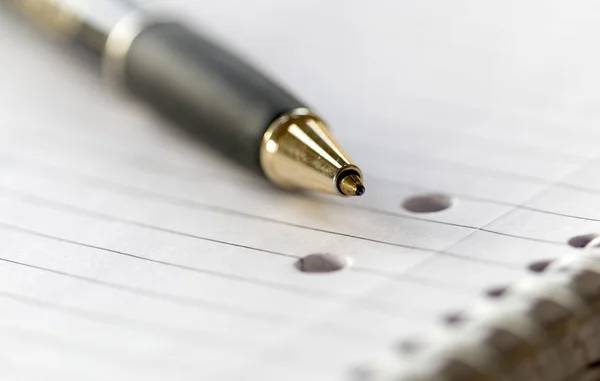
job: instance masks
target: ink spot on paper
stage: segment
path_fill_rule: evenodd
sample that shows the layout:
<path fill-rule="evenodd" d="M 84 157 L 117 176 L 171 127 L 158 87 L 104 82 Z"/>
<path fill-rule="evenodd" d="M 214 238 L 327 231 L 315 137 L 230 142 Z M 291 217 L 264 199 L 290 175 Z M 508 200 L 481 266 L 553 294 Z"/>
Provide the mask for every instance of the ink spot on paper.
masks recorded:
<path fill-rule="evenodd" d="M 424 346 L 422 342 L 417 340 L 418 339 L 407 339 L 409 340 L 404 340 L 399 343 L 397 347 L 398 351 L 402 354 L 408 354 L 415 353 L 423 348 L 423 346 Z"/>
<path fill-rule="evenodd" d="M 446 324 L 451 325 L 458 325 L 466 321 L 467 320 L 463 312 L 456 312 L 446 315 L 443 320 Z"/>
<path fill-rule="evenodd" d="M 508 288 L 504 286 L 499 286 L 501 287 L 497 287 L 491 288 L 486 291 L 486 295 L 491 298 L 499 298 L 503 296 L 506 292 Z"/>
<path fill-rule="evenodd" d="M 442 194 L 425 194 L 410 197 L 405 200 L 402 205 L 405 210 L 415 213 L 433 213 L 445 210 L 451 207 L 453 202 L 451 198 Z"/>
<path fill-rule="evenodd" d="M 554 260 L 542 260 L 544 261 L 539 261 L 531 263 L 528 267 L 530 271 L 537 273 L 540 273 L 544 271 L 553 261 Z"/>
<path fill-rule="evenodd" d="M 324 254 L 310 254 L 298 260 L 296 264 L 296 267 L 303 272 L 312 273 L 323 273 L 339 271 L 351 265 L 350 259 L 344 256 L 326 253 Z"/>
<path fill-rule="evenodd" d="M 587 234 L 576 236 L 573 237 L 568 240 L 568 244 L 573 247 L 576 248 L 584 248 L 590 244 L 593 240 L 599 237 L 599 235 L 594 233 L 590 233 L 592 234 Z"/>
<path fill-rule="evenodd" d="M 370 368 L 366 366 L 360 366 L 354 368 L 351 373 L 350 380 L 353 381 L 369 381 L 375 378 L 373 369 Z"/>

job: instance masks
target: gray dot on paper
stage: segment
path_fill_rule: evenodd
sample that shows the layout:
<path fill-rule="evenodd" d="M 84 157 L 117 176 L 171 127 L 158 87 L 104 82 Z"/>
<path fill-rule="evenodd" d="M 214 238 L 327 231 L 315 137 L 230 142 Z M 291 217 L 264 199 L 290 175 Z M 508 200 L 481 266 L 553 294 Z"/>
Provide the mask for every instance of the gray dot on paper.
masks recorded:
<path fill-rule="evenodd" d="M 455 312 L 450 314 L 449 314 L 444 317 L 444 322 L 449 325 L 459 325 L 465 322 L 467 319 L 464 314 L 465 313 L 459 312 Z"/>
<path fill-rule="evenodd" d="M 537 261 L 532 263 L 528 266 L 529 270 L 535 273 L 540 273 L 545 271 L 547 267 L 551 264 L 553 260 L 540 260 L 542 261 Z"/>
<path fill-rule="evenodd" d="M 407 198 L 401 206 L 406 210 L 413 213 L 436 213 L 447 209 L 451 207 L 453 202 L 451 197 L 441 194 L 426 194 L 422 195 L 418 195 Z"/>
<path fill-rule="evenodd" d="M 311 254 L 299 259 L 295 266 L 303 272 L 312 273 L 322 273 L 338 271 L 350 266 L 351 262 L 349 258 L 340 255 L 327 253 L 323 254 Z"/>
<path fill-rule="evenodd" d="M 402 354 L 412 354 L 417 352 L 422 349 L 424 348 L 423 342 L 420 341 L 416 339 L 409 339 L 400 342 L 397 347 L 397 350 Z"/>
<path fill-rule="evenodd" d="M 486 295 L 491 298 L 499 298 L 503 296 L 507 292 L 508 288 L 507 286 L 500 286 L 492 288 L 491 288 L 486 291 Z"/>
<path fill-rule="evenodd" d="M 598 238 L 598 234 L 592 233 L 590 234 L 586 234 L 572 237 L 572 238 L 568 240 L 568 244 L 573 247 L 576 248 L 584 248 L 588 246 L 593 241 L 597 238 Z"/>

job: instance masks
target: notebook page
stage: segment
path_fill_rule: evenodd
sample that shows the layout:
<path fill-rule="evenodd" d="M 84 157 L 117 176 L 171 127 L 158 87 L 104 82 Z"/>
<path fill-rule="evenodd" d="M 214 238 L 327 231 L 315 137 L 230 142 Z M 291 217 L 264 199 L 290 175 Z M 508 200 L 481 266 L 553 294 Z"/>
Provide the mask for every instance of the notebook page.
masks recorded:
<path fill-rule="evenodd" d="M 331 123 L 337 137 L 364 170 L 369 191 L 360 200 L 290 194 L 277 191 L 158 121 L 151 113 L 108 92 L 88 67 L 0 12 L 0 40 L 3 64 L 0 95 L 0 338 L 0 378 L 10 380 L 149 380 L 246 379 L 327 380 L 348 379 L 355 368 L 395 349 L 403 339 L 420 335 L 449 315 L 480 301 L 487 289 L 507 284 L 526 275 L 529 263 L 573 253 L 567 241 L 574 236 L 600 231 L 595 210 L 597 142 L 595 101 L 597 54 L 589 49 L 597 32 L 592 1 L 567 6 L 557 1 L 504 2 L 495 6 L 474 1 L 409 3 L 313 1 L 289 2 L 228 0 L 219 2 L 183 1 L 146 1 L 148 8 L 170 11 L 203 27 L 242 52 L 310 101 Z M 297 271 L 297 259 L 313 253 L 336 253 L 352 259 L 352 267 L 330 274 L 308 274 Z M 450 197 L 453 207 L 437 213 L 411 213 L 401 207 L 406 198 L 433 192 Z"/>

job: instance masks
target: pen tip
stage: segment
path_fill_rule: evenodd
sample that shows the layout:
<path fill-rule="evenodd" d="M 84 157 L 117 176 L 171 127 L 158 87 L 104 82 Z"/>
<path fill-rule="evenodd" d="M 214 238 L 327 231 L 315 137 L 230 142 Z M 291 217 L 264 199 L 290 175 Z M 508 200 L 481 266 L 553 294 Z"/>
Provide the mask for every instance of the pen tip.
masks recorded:
<path fill-rule="evenodd" d="M 359 175 L 355 174 L 350 174 L 345 176 L 339 180 L 339 189 L 342 194 L 346 196 L 361 196 L 365 193 L 366 189 Z"/>
<path fill-rule="evenodd" d="M 366 190 L 363 184 L 357 186 L 357 189 L 355 193 L 356 196 L 362 196 L 365 192 Z"/>

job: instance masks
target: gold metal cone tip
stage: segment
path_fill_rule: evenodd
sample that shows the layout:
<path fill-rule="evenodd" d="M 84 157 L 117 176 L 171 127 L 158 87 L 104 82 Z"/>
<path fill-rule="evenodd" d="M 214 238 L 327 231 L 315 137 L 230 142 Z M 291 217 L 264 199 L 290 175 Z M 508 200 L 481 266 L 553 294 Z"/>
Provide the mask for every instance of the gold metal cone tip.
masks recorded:
<path fill-rule="evenodd" d="M 365 192 L 365 187 L 361 179 L 358 175 L 354 174 L 350 174 L 340 178 L 338 186 L 339 190 L 343 195 L 348 196 L 362 196 Z"/>
<path fill-rule="evenodd" d="M 281 116 L 271 124 L 264 135 L 260 153 L 260 161 L 263 172 L 272 182 L 284 188 L 312 190 L 336 195 L 359 196 L 365 192 L 361 171 L 341 148 L 331 135 L 324 121 L 307 109 L 295 109 Z"/>

